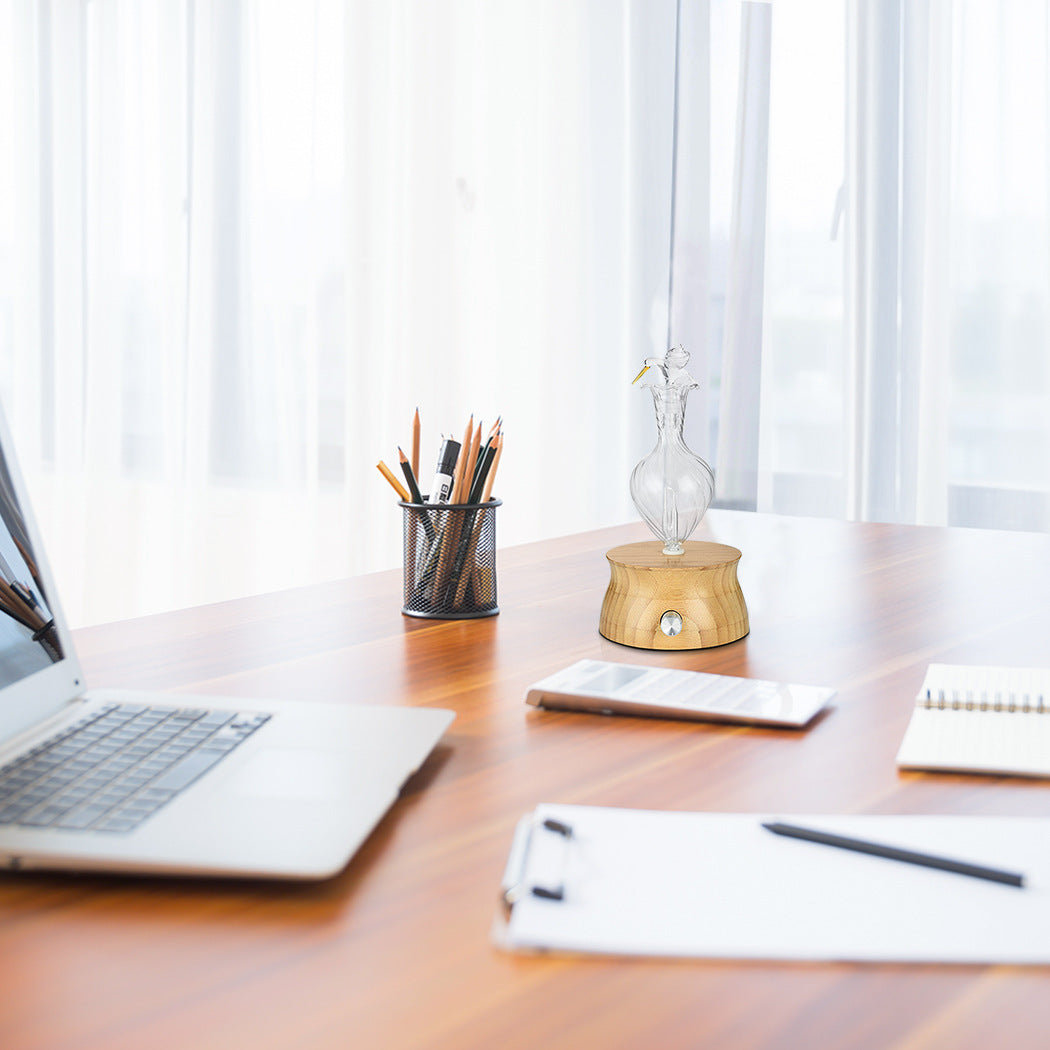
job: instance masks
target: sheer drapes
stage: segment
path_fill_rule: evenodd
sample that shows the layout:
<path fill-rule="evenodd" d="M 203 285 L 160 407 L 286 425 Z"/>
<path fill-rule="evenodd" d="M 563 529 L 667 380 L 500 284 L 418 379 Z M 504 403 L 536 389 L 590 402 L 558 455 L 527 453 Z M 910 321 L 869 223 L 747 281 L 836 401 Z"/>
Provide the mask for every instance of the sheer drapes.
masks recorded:
<path fill-rule="evenodd" d="M 753 506 L 758 496 L 758 458 L 761 427 L 762 360 L 769 155 L 771 6 L 746 3 L 741 9 L 737 87 L 731 197 L 726 245 L 725 306 L 722 340 L 719 421 L 727 430 L 724 440 L 719 440 L 716 468 L 720 504 L 730 506 Z"/>
<path fill-rule="evenodd" d="M 343 23 L 341 5 L 218 4 L 36 3 L 15 0 L 7 6 L 10 91 L 12 214 L 4 232 L 5 262 L 17 279 L 5 310 L 11 321 L 3 349 L 2 392 L 74 621 L 96 620 L 291 582 L 323 571 L 318 547 L 319 368 L 343 347 Z"/>
<path fill-rule="evenodd" d="M 376 450 L 354 465 L 361 493 L 378 491 L 374 462 L 407 443 L 414 406 L 419 405 L 424 427 L 424 482 L 429 482 L 441 432 L 459 435 L 470 413 L 489 422 L 502 413 L 506 440 L 499 485 L 504 503 L 497 525 L 501 544 L 633 518 L 626 484 L 648 408 L 629 384 L 641 359 L 666 338 L 675 20 L 674 3 L 551 3 L 363 5 L 350 32 L 351 108 L 347 123 L 360 164 L 351 171 L 347 239 L 352 261 L 349 346 L 359 393 L 353 447 Z M 400 525 L 381 496 L 354 531 L 370 550 L 399 551 Z"/>
<path fill-rule="evenodd" d="M 1043 3 L 946 0 L 685 0 L 586 2 L 356 0 L 0 2 L 0 387 L 74 622 L 89 622 L 399 564 L 400 513 L 374 465 L 407 442 L 416 405 L 423 419 L 424 481 L 442 433 L 461 432 L 468 416 L 505 419 L 500 545 L 632 519 L 627 474 L 653 442 L 647 398 L 628 386 L 643 357 L 682 341 L 704 386 L 689 402 L 689 443 L 715 466 L 722 503 L 793 513 L 1001 527 L 1046 528 L 1050 485 L 1048 25 Z"/>
<path fill-rule="evenodd" d="M 712 195 L 712 308 L 723 312 L 724 333 L 713 323 L 710 383 L 723 389 L 716 438 L 719 491 L 730 503 L 770 510 L 877 520 L 1031 529 L 1050 527 L 1050 419 L 1048 151 L 1048 33 L 1046 5 L 1038 2 L 966 2 L 962 0 L 854 0 L 850 3 L 782 0 L 771 8 L 767 98 L 743 73 L 763 46 L 744 21 L 730 30 L 722 57 L 713 49 L 712 70 L 735 59 L 741 71 L 734 106 L 739 122 L 731 135 L 712 114 L 712 173 L 717 176 L 719 156 L 733 155 L 737 174 L 728 201 Z M 761 303 L 744 304 L 732 293 L 741 272 L 762 288 Z M 765 156 L 747 138 L 768 101 L 769 119 Z M 737 214 L 763 219 L 757 245 L 740 236 Z M 740 178 L 749 157 L 758 164 L 754 184 Z M 734 395 L 741 376 L 750 387 L 745 404 Z"/>
<path fill-rule="evenodd" d="M 431 469 L 442 433 L 460 432 L 468 417 L 506 420 L 499 540 L 503 544 L 629 519 L 627 476 L 649 439 L 645 401 L 628 387 L 639 361 L 664 344 L 666 325 L 675 20 L 674 0 L 653 4 L 361 0 L 74 3 L 0 3 L 7 108 L 0 119 L 10 181 L 2 243 L 0 385 L 72 619 L 87 622 L 396 565 L 401 558 L 400 512 L 374 464 L 408 442 L 414 408 L 422 413 L 424 474 Z"/>

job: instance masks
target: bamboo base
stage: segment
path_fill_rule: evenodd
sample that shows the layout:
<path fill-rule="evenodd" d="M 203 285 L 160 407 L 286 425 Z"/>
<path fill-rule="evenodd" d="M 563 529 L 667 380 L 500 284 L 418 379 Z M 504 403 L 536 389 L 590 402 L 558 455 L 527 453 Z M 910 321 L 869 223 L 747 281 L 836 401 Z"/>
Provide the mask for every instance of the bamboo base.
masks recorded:
<path fill-rule="evenodd" d="M 734 547 L 709 542 L 687 541 L 682 555 L 664 555 L 662 542 L 656 540 L 622 545 L 607 552 L 612 577 L 602 605 L 599 632 L 611 641 L 639 648 L 663 650 L 698 649 L 726 644 L 745 636 L 749 630 L 748 612 L 737 577 L 737 565 L 742 553 Z"/>

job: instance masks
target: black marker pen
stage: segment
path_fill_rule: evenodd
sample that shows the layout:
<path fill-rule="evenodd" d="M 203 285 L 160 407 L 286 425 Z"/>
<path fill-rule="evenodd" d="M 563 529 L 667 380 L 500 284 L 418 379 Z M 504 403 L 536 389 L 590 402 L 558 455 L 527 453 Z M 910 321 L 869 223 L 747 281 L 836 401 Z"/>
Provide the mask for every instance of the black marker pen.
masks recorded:
<path fill-rule="evenodd" d="M 454 472 L 461 447 L 460 443 L 452 439 L 445 439 L 440 449 L 436 471 L 427 502 L 432 503 L 446 503 L 452 490 Z"/>

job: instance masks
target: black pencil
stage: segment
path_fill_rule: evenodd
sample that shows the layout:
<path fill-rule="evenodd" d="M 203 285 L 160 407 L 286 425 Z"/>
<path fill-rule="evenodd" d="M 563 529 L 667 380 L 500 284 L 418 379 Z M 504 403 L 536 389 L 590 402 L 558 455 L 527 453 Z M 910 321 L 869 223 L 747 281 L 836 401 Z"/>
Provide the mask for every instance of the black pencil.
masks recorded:
<path fill-rule="evenodd" d="M 398 451 L 401 468 L 405 476 L 412 502 L 423 505 L 424 501 L 420 492 L 416 478 L 411 465 L 402 449 L 398 446 Z M 429 511 L 421 510 L 419 514 L 428 539 L 433 540 L 436 534 L 434 525 L 430 518 Z"/>
<path fill-rule="evenodd" d="M 1024 875 L 937 856 L 778 822 L 762 823 L 763 828 L 777 834 L 881 857 L 1020 887 L 1024 885 Z"/>
<path fill-rule="evenodd" d="M 478 477 L 483 465 L 485 456 L 492 446 L 495 437 L 500 432 L 502 417 L 499 417 L 493 425 L 485 442 L 480 451 L 477 459 L 471 486 L 472 490 L 478 483 Z"/>
<path fill-rule="evenodd" d="M 405 476 L 412 499 L 412 502 L 419 503 L 423 503 L 423 501 L 413 469 L 407 457 L 399 446 L 398 451 L 401 468 Z"/>
<path fill-rule="evenodd" d="M 479 457 L 477 470 L 476 470 L 468 499 L 468 503 L 477 503 L 484 488 L 486 479 L 492 463 L 495 457 L 496 449 L 489 445 Z"/>

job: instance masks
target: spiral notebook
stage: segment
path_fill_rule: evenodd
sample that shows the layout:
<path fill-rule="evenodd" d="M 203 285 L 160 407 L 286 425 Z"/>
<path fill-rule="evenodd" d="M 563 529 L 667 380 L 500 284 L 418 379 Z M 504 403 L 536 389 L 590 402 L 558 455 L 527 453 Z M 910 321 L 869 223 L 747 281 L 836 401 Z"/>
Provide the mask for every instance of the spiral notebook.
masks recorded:
<path fill-rule="evenodd" d="M 1050 669 L 930 664 L 897 756 L 897 765 L 902 768 L 1050 777 Z"/>

